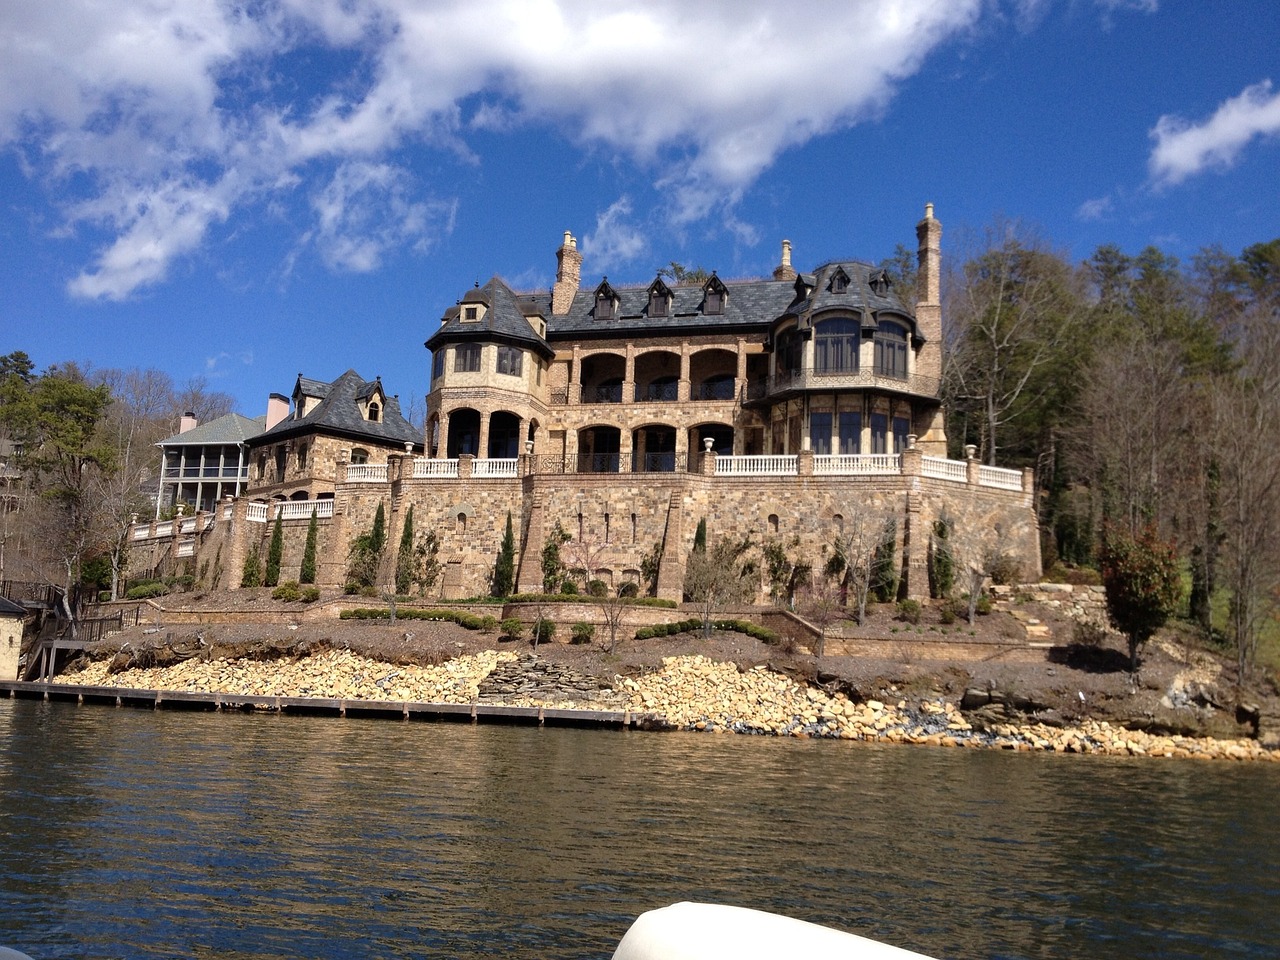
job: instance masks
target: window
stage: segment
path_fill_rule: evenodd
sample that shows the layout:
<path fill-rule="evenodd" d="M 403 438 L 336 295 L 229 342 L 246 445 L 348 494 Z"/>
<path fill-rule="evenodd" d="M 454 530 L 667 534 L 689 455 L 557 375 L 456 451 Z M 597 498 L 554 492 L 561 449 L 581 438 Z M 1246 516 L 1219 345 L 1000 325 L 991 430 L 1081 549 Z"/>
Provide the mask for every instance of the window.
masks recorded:
<path fill-rule="evenodd" d="M 769 534 L 777 535 L 779 531 L 779 517 L 775 514 L 770 514 L 767 519 L 767 530 Z"/>
<path fill-rule="evenodd" d="M 718 291 L 708 291 L 705 301 L 705 314 L 710 315 L 723 315 L 725 298 L 723 293 Z"/>
<path fill-rule="evenodd" d="M 478 307 L 474 305 L 470 305 L 463 308 L 463 322 L 473 322 L 479 320 Z"/>
<path fill-rule="evenodd" d="M 466 534 L 467 516 L 465 512 L 460 512 L 456 515 L 455 526 L 455 532 L 459 534 Z"/>
<path fill-rule="evenodd" d="M 884 454 L 888 452 L 888 415 L 881 413 L 872 413 L 871 418 L 871 454 Z"/>
<path fill-rule="evenodd" d="M 837 268 L 829 284 L 829 289 L 832 294 L 841 295 L 846 293 L 849 282 L 849 278 L 846 272 L 841 268 Z"/>
<path fill-rule="evenodd" d="M 779 335 L 777 342 L 775 363 L 777 375 L 796 374 L 800 371 L 802 352 L 802 343 L 798 332 L 793 326 Z"/>
<path fill-rule="evenodd" d="M 433 352 L 432 365 L 432 380 L 436 381 L 443 375 L 445 364 L 445 350 L 441 349 Z"/>
<path fill-rule="evenodd" d="M 299 471 L 305 470 L 307 463 L 308 447 L 306 443 L 301 443 L 298 448 L 297 459 L 297 464 Z"/>
<path fill-rule="evenodd" d="M 522 360 L 523 352 L 517 348 L 506 346 L 499 346 L 497 352 L 497 373 L 518 376 L 522 374 Z"/>
<path fill-rule="evenodd" d="M 358 465 L 367 464 L 369 455 L 367 450 L 360 448 L 354 448 L 351 453 L 349 462 L 354 465 Z"/>
<path fill-rule="evenodd" d="M 877 374 L 902 379 L 907 378 L 907 339 L 905 330 L 898 324 L 888 321 L 880 321 L 874 338 L 875 368 Z"/>
<path fill-rule="evenodd" d="M 381 409 L 378 403 L 374 402 L 370 402 L 368 405 L 368 419 L 372 422 L 379 422 Z"/>
<path fill-rule="evenodd" d="M 861 413 L 851 411 L 844 411 L 839 413 L 838 419 L 839 439 L 839 452 L 843 455 L 856 455 L 861 453 Z"/>
<path fill-rule="evenodd" d="M 856 372 L 858 368 L 858 352 L 861 339 L 861 325 L 857 320 L 846 318 L 838 318 L 815 323 L 814 344 L 814 356 L 815 372 L 822 373 Z"/>
<path fill-rule="evenodd" d="M 615 319 L 617 302 L 611 289 L 603 289 L 597 292 L 595 304 L 595 318 L 600 320 Z"/>
<path fill-rule="evenodd" d="M 893 452 L 899 455 L 907 446 L 907 437 L 910 431 L 910 422 L 908 418 L 896 417 L 892 419 L 893 439 Z"/>
<path fill-rule="evenodd" d="M 458 344 L 454 349 L 454 372 L 479 372 L 481 359 L 481 345 L 473 343 Z"/>
<path fill-rule="evenodd" d="M 649 316 L 654 317 L 668 317 L 670 296 L 664 287 L 660 289 L 655 287 L 650 291 L 648 311 Z"/>
<path fill-rule="evenodd" d="M 833 417 L 830 412 L 819 412 L 815 411 L 810 413 L 810 443 L 812 451 L 815 455 L 825 456 L 831 454 L 831 436 Z"/>

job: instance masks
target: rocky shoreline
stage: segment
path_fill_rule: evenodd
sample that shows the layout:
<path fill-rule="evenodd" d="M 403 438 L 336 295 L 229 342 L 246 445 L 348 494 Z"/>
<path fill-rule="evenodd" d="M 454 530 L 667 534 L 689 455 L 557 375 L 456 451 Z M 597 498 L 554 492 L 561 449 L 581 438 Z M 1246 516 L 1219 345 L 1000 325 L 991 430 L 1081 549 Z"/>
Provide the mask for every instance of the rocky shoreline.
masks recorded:
<path fill-rule="evenodd" d="M 110 661 L 97 661 L 61 679 L 79 685 L 248 695 L 430 703 L 496 703 L 564 709 L 627 710 L 650 718 L 649 726 L 669 729 L 974 748 L 1108 755 L 1280 762 L 1280 751 L 1269 750 L 1255 740 L 1159 735 L 1088 720 L 1063 728 L 1039 723 L 973 725 L 956 704 L 944 698 L 855 702 L 843 693 L 832 694 L 761 666 L 746 670 L 699 655 L 664 658 L 661 669 L 635 677 L 618 677 L 610 684 L 525 654 L 492 650 L 455 657 L 435 665 L 395 664 L 364 657 L 345 649 L 328 650 L 270 660 L 192 658 L 170 666 L 112 671 Z"/>

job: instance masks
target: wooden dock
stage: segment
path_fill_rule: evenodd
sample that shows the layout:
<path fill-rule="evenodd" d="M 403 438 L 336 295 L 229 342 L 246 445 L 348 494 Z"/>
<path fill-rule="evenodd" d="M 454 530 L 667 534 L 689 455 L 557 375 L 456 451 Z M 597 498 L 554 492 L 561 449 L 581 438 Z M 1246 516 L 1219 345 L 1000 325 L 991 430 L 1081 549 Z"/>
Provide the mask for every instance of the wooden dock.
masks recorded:
<path fill-rule="evenodd" d="M 630 712 L 514 706 L 482 703 L 461 704 L 267 696 L 107 687 L 38 682 L 0 681 L 0 697 L 148 709 L 256 712 L 301 715 L 458 722 L 621 729 L 662 727 L 651 715 Z"/>

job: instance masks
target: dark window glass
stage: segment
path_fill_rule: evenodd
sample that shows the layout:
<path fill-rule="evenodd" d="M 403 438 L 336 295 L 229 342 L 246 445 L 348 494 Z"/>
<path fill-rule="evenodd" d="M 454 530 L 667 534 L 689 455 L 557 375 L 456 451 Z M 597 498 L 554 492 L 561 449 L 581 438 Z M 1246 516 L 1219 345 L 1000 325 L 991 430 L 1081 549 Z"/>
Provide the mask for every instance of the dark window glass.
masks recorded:
<path fill-rule="evenodd" d="M 893 453 L 898 454 L 905 450 L 907 445 L 907 436 L 910 431 L 910 421 L 906 418 L 895 417 L 892 422 L 893 434 Z"/>
<path fill-rule="evenodd" d="M 468 343 L 460 344 L 454 348 L 455 356 L 454 368 L 455 372 L 479 372 L 481 359 L 481 349 L 480 344 Z"/>
<path fill-rule="evenodd" d="M 853 455 L 861 453 L 861 414 L 857 412 L 841 412 L 838 419 L 839 429 L 839 453 L 846 455 Z"/>
<path fill-rule="evenodd" d="M 831 451 L 831 434 L 833 419 L 831 412 L 810 412 L 810 446 L 815 455 L 829 455 Z"/>
<path fill-rule="evenodd" d="M 881 413 L 873 413 L 870 418 L 871 426 L 871 454 L 883 454 L 888 452 L 888 415 Z"/>
<path fill-rule="evenodd" d="M 815 371 L 821 373 L 856 372 L 858 368 L 858 352 L 861 334 L 860 322 L 847 318 L 839 318 L 820 322 L 815 325 L 814 344 L 814 357 Z"/>
<path fill-rule="evenodd" d="M 522 351 L 514 347 L 499 346 L 497 353 L 497 373 L 518 376 L 522 373 Z"/>
<path fill-rule="evenodd" d="M 903 379 L 907 378 L 907 339 L 905 330 L 897 324 L 887 321 L 880 321 L 875 338 L 875 366 L 877 374 Z"/>

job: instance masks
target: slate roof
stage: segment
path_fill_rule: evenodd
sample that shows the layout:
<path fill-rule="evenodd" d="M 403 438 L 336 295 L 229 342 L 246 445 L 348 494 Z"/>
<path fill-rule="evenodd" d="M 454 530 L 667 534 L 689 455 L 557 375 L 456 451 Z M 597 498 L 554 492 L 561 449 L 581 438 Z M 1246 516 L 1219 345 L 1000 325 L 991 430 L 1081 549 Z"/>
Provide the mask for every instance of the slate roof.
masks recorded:
<path fill-rule="evenodd" d="M 200 445 L 221 445 L 242 443 L 263 432 L 265 424 L 265 415 L 254 418 L 248 418 L 236 413 L 231 413 L 196 426 L 190 430 L 175 435 L 159 442 L 157 446 Z"/>
<path fill-rule="evenodd" d="M 549 356 L 547 342 L 600 337 L 673 334 L 685 331 L 714 332 L 766 330 L 783 317 L 796 316 L 807 322 L 820 313 L 837 309 L 861 315 L 865 326 L 876 326 L 876 314 L 884 310 L 909 321 L 916 340 L 920 339 L 911 310 L 892 286 L 877 294 L 871 280 L 881 271 L 859 261 L 833 261 L 793 280 L 765 279 L 723 282 L 729 293 L 721 314 L 706 314 L 704 285 L 669 285 L 672 301 L 666 316 L 649 316 L 650 284 L 643 287 L 616 287 L 605 282 L 577 290 L 567 313 L 552 315 L 548 294 L 514 294 L 500 278 L 493 278 L 447 311 L 439 328 L 424 344 L 433 351 L 445 343 L 463 340 L 502 341 L 534 347 Z M 614 319 L 596 319 L 596 293 L 603 285 L 619 299 Z M 489 305 L 484 318 L 475 323 L 460 320 L 461 305 L 479 299 Z M 547 322 L 547 338 L 538 337 L 524 317 L 539 313 Z M 850 280 L 843 293 L 832 292 L 830 280 L 841 269 Z"/>
<path fill-rule="evenodd" d="M 372 395 L 373 390 L 381 386 L 379 381 L 367 381 L 354 370 L 349 370 L 330 383 L 300 377 L 294 392 L 324 398 L 302 418 L 295 418 L 293 414 L 267 431 L 252 438 L 250 446 L 256 447 L 301 435 L 324 433 L 400 446 L 409 441 L 419 451 L 422 447 L 422 435 L 403 417 L 398 400 L 382 389 L 385 399 L 380 422 L 364 420 L 358 400 Z"/>

